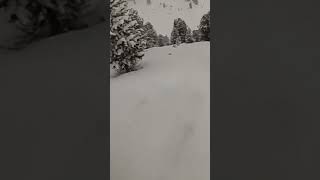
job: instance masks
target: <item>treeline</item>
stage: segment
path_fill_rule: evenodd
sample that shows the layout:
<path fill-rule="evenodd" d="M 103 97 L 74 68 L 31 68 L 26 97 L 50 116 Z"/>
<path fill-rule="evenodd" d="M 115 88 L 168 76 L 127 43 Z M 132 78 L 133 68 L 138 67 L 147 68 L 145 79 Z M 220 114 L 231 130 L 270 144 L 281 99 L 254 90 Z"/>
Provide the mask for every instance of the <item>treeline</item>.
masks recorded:
<path fill-rule="evenodd" d="M 210 41 L 210 11 L 203 16 L 199 24 L 198 29 L 192 30 L 188 27 L 184 20 L 180 18 L 174 20 L 172 32 L 170 38 L 165 35 L 157 34 L 153 26 L 150 22 L 146 22 L 139 16 L 137 11 L 132 9 L 128 8 L 128 3 L 124 0 L 111 0 L 110 3 L 111 16 L 110 27 L 111 50 L 110 65 L 119 73 L 124 73 L 137 70 L 139 61 L 141 60 L 144 55 L 144 50 L 150 48 L 171 45 L 177 46 L 181 43 L 189 43 L 203 41 Z"/>
<path fill-rule="evenodd" d="M 210 41 L 210 11 L 204 15 L 203 16 L 199 24 L 198 29 L 192 30 L 190 28 L 182 18 L 179 18 L 175 19 L 173 23 L 173 27 L 170 38 L 161 34 L 160 33 L 157 37 L 156 35 L 156 31 L 154 30 L 152 25 L 148 21 L 148 26 L 151 27 L 152 31 L 152 36 L 150 36 L 152 43 L 153 41 L 152 46 L 148 46 L 148 48 L 153 47 L 160 47 L 170 45 L 178 45 L 182 43 L 190 43 L 204 41 Z M 154 42 L 159 42 L 157 43 Z"/>

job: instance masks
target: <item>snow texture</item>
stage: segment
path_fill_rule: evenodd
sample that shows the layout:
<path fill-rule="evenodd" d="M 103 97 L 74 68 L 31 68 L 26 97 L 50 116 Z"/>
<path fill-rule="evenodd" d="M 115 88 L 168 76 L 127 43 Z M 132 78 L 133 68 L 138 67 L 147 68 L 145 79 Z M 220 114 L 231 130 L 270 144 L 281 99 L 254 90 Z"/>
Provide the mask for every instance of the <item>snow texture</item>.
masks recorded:
<path fill-rule="evenodd" d="M 118 76 L 110 77 L 111 109 L 110 136 L 111 144 L 111 180 L 208 180 L 210 176 L 210 74 L 210 42 L 200 42 L 189 44 L 182 44 L 176 48 L 169 46 L 147 49 L 142 61 L 143 69 Z"/>

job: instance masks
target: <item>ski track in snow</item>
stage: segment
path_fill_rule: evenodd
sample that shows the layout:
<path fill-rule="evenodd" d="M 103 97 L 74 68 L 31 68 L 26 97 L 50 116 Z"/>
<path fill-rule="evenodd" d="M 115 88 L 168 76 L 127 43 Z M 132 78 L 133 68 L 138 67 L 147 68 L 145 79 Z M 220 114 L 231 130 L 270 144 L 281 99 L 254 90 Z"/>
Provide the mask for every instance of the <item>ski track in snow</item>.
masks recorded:
<path fill-rule="evenodd" d="M 111 136 L 111 180 L 147 180 L 205 180 L 209 179 L 209 172 L 210 144 L 209 140 L 210 124 L 209 120 L 210 114 L 210 68 L 210 42 L 198 42 L 200 43 L 184 44 L 175 49 L 171 46 L 148 49 L 143 59 L 143 69 L 116 77 L 110 79 L 111 103 L 111 126 L 110 130 Z"/>

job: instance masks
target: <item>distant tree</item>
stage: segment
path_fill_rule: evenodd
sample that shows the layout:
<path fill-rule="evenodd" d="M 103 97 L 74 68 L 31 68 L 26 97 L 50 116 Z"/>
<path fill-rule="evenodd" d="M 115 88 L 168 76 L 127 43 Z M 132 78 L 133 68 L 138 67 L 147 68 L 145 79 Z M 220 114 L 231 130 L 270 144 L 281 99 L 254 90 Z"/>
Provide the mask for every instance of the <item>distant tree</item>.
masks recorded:
<path fill-rule="evenodd" d="M 163 41 L 164 39 L 164 44 L 165 46 L 170 45 L 170 41 L 168 36 L 166 35 L 165 34 Z"/>
<path fill-rule="evenodd" d="M 171 35 L 171 39 L 170 37 L 171 41 L 171 44 L 176 44 L 177 39 L 179 38 L 179 34 L 178 30 L 174 25 Z"/>
<path fill-rule="evenodd" d="M 164 42 L 164 36 L 160 34 L 159 33 L 158 39 L 158 43 L 159 47 L 161 47 L 165 45 Z"/>
<path fill-rule="evenodd" d="M 198 30 L 193 30 L 192 33 L 192 35 L 194 42 L 198 42 L 201 41 L 201 32 Z"/>
<path fill-rule="evenodd" d="M 186 41 L 187 43 L 191 43 L 194 42 L 191 32 L 191 30 L 188 26 L 186 34 Z"/>
<path fill-rule="evenodd" d="M 179 40 L 181 43 L 185 43 L 186 41 L 187 26 L 185 22 L 185 21 L 180 18 L 176 19 L 174 21 L 173 29 L 171 35 L 171 42 L 174 43 L 175 43 L 177 38 L 179 38 Z"/>
<path fill-rule="evenodd" d="M 143 23 L 141 24 L 142 19 L 138 16 L 137 11 L 128 8 L 128 4 L 126 0 L 111 0 L 110 3 L 111 14 L 110 15 L 110 28 L 111 52 L 110 63 L 115 70 L 119 73 L 123 73 L 133 71 L 137 69 L 137 64 L 142 58 L 144 56 L 143 51 L 145 48 L 145 44 L 143 36 Z"/>
<path fill-rule="evenodd" d="M 158 44 L 158 37 L 157 33 L 154 28 L 152 24 L 149 22 L 148 22 L 144 25 L 143 29 L 144 29 L 146 44 L 147 48 L 149 48 L 156 47 Z"/>
<path fill-rule="evenodd" d="M 210 41 L 210 11 L 204 15 L 203 16 L 201 19 L 200 23 L 199 28 L 200 31 L 202 36 L 202 40 L 206 41 Z"/>
<path fill-rule="evenodd" d="M 170 44 L 169 39 L 167 35 L 165 36 L 164 36 L 160 34 L 159 33 L 158 39 L 158 43 L 159 47 L 166 46 Z"/>

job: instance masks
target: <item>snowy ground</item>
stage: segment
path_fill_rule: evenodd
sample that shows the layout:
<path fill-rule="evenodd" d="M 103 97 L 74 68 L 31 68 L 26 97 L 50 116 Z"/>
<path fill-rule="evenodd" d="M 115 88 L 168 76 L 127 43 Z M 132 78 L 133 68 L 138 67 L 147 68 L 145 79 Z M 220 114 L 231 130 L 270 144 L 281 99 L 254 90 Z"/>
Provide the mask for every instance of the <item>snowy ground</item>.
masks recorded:
<path fill-rule="evenodd" d="M 171 46 L 149 49 L 146 54 L 143 60 L 144 65 L 143 69 L 116 77 L 110 78 L 111 104 L 111 150 L 111 180 L 207 180 L 210 176 L 210 146 L 209 138 L 210 126 L 210 96 L 210 84 L 209 80 L 210 76 L 210 42 L 200 42 L 191 44 L 183 44 L 176 49 Z"/>

